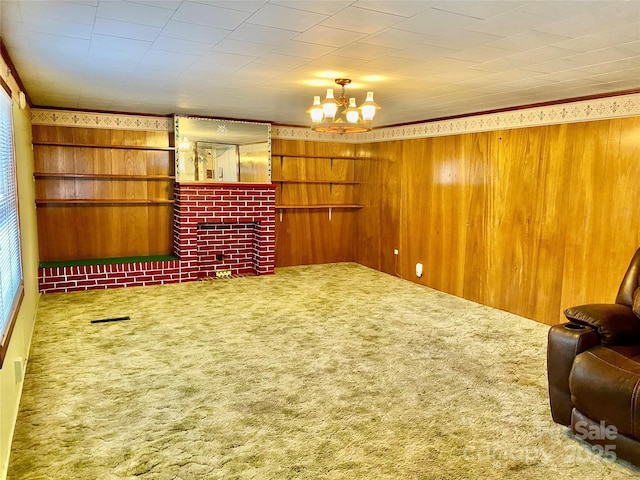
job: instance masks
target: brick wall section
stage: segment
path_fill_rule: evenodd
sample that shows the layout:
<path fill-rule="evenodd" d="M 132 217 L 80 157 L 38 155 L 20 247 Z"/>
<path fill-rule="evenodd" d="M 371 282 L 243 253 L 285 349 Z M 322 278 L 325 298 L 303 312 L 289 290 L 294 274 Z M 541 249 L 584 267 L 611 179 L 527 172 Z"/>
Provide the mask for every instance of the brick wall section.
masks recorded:
<path fill-rule="evenodd" d="M 194 281 L 207 276 L 214 276 L 216 269 L 231 270 L 233 274 L 255 273 L 259 275 L 274 273 L 275 259 L 275 186 L 267 184 L 246 184 L 192 183 L 175 185 L 174 238 L 174 253 L 180 259 L 157 262 L 145 262 L 121 264 L 44 268 L 39 269 L 39 284 L 41 293 L 50 293 Z M 222 248 L 228 259 L 212 262 L 211 255 L 218 253 L 219 247 L 210 242 L 219 242 L 225 235 L 229 235 L 230 244 Z M 209 226 L 199 229 L 203 235 L 199 249 L 198 224 Z M 214 241 L 211 236 L 220 236 Z M 230 234 L 229 229 L 237 231 Z"/>
<path fill-rule="evenodd" d="M 41 293 L 53 293 L 74 291 L 136 286 L 154 285 L 179 282 L 180 278 L 179 261 L 146 262 L 121 264 L 39 268 L 39 289 Z"/>
<path fill-rule="evenodd" d="M 215 277 L 215 272 L 221 270 L 229 270 L 235 274 L 256 274 L 255 266 L 254 245 L 256 239 L 254 222 L 244 224 L 201 224 L 198 229 L 198 242 L 199 278 Z"/>

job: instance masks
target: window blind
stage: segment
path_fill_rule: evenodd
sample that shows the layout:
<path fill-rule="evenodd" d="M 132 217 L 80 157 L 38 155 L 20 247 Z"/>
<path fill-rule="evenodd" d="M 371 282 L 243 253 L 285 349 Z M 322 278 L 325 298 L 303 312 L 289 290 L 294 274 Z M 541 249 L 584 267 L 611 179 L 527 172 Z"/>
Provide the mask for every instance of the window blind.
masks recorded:
<path fill-rule="evenodd" d="M 22 273 L 20 254 L 20 247 L 16 179 L 13 139 L 12 118 L 12 100 L 0 87 L 0 323 L 1 343 L 3 354 L 6 349 L 10 334 L 12 318 L 15 313 L 14 309 L 21 291 Z"/>

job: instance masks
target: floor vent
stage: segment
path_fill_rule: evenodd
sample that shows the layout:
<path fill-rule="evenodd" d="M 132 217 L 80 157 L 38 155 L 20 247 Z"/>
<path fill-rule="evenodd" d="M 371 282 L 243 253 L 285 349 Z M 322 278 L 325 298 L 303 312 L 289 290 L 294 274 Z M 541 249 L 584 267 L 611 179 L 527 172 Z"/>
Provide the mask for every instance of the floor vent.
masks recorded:
<path fill-rule="evenodd" d="M 107 323 L 125 321 L 130 320 L 130 316 L 125 316 L 121 317 L 118 317 L 102 319 L 92 320 L 91 321 L 92 324 Z"/>

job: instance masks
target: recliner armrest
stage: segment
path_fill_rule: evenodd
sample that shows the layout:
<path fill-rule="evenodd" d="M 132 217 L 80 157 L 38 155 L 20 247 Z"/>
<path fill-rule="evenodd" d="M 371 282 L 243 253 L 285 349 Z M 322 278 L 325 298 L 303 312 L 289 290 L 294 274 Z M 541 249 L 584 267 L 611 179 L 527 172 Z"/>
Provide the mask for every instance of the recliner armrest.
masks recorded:
<path fill-rule="evenodd" d="M 569 377 L 576 356 L 588 349 L 600 344 L 601 339 L 595 330 L 590 327 L 573 323 L 565 323 L 551 327 L 548 334 L 547 367 L 551 412 L 554 421 L 567 426 L 571 425 L 571 414 L 574 406 L 571 397 L 571 392 L 569 386 Z"/>
<path fill-rule="evenodd" d="M 632 309 L 624 305 L 616 304 L 589 304 L 569 308 L 564 311 L 565 316 L 571 321 L 594 328 L 600 336 L 602 345 L 619 345 L 640 343 L 640 319 L 633 313 Z"/>

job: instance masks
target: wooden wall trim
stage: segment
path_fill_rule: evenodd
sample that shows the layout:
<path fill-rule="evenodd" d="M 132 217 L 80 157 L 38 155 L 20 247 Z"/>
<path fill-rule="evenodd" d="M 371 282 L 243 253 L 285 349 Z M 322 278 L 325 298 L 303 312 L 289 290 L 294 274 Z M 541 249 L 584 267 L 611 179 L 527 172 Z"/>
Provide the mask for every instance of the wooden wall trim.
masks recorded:
<path fill-rule="evenodd" d="M 26 93 L 22 82 L 4 45 L 1 36 L 0 38 L 0 83 L 2 86 L 12 98 L 14 102 L 19 102 L 20 96 L 20 92 Z M 30 104 L 28 96 L 26 96 L 27 104 Z"/>
<path fill-rule="evenodd" d="M 543 126 L 640 116 L 640 92 L 622 95 L 549 105 L 542 105 L 530 108 L 509 110 L 481 115 L 472 115 L 440 121 L 433 121 L 393 127 L 378 128 L 366 133 L 340 135 L 314 132 L 309 128 L 274 125 L 272 129 L 272 138 L 295 140 L 311 140 L 315 141 L 359 144 L 425 138 L 519 128 Z"/>

